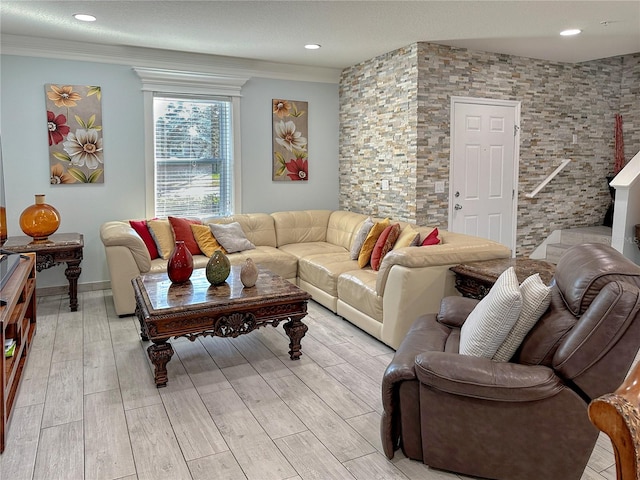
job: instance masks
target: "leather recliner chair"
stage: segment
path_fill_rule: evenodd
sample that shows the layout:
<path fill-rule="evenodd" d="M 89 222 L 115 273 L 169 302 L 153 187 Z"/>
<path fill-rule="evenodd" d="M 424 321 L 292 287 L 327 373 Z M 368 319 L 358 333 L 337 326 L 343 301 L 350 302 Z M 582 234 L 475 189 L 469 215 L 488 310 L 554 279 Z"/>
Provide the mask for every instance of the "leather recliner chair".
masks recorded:
<path fill-rule="evenodd" d="M 586 408 L 591 400 L 613 390 L 623 381 L 640 347 L 640 268 L 608 245 L 586 244 L 573 247 L 564 254 L 557 266 L 553 281 L 551 306 L 527 335 L 511 361 L 503 362 L 459 354 L 460 328 L 478 300 L 460 297 L 445 297 L 438 314 L 420 316 L 415 322 L 398 349 L 383 378 L 382 393 L 384 410 L 381 425 L 382 444 L 389 459 L 399 447 L 410 459 L 419 460 L 432 467 L 485 478 L 509 480 L 563 480 L 580 479 L 598 437 L 598 430 L 590 423 Z"/>

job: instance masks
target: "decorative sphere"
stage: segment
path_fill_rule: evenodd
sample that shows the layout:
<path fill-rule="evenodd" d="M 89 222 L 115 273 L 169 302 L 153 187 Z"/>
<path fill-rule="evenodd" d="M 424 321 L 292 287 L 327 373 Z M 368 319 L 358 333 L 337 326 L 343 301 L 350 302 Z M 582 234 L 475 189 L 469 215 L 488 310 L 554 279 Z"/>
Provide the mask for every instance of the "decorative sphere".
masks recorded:
<path fill-rule="evenodd" d="M 213 285 L 219 285 L 225 282 L 229 275 L 230 274 L 231 266 L 229 259 L 221 250 L 216 250 L 208 261 L 206 268 L 206 279 Z"/>

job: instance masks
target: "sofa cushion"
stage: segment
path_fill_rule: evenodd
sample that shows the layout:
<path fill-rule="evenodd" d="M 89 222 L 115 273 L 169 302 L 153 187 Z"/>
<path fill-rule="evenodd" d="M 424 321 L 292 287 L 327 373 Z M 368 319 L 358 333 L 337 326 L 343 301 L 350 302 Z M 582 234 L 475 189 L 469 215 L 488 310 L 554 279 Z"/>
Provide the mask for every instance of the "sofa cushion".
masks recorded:
<path fill-rule="evenodd" d="M 349 251 L 360 226 L 367 217 L 366 215 L 348 211 L 335 211 L 331 213 L 327 227 L 326 242 L 343 247 Z"/>
<path fill-rule="evenodd" d="M 150 232 L 146 220 L 130 220 L 129 223 L 130 225 L 142 239 L 147 249 L 152 260 L 160 257 L 156 244 Z"/>
<path fill-rule="evenodd" d="M 336 245 L 321 241 L 322 242 L 310 242 L 291 244 L 278 247 L 279 249 L 292 255 L 298 258 L 302 258 L 315 255 L 322 255 L 347 252 L 344 248 Z"/>
<path fill-rule="evenodd" d="M 175 240 L 171 226 L 168 220 L 148 220 L 147 222 L 151 234 L 156 244 L 160 258 L 167 260 L 175 247 Z"/>
<path fill-rule="evenodd" d="M 168 219 L 173 231 L 175 241 L 183 241 L 186 247 L 192 255 L 197 255 L 202 253 L 194 237 L 194 235 L 191 229 L 191 225 L 198 225 L 202 223 L 199 219 L 192 219 L 169 216 Z"/>
<path fill-rule="evenodd" d="M 383 320 L 383 297 L 376 295 L 376 281 L 377 273 L 369 268 L 364 269 L 351 270 L 341 274 L 338 278 L 337 286 L 338 296 L 341 301 L 380 322 Z"/>
<path fill-rule="evenodd" d="M 298 271 L 298 262 L 296 257 L 280 250 L 274 247 L 266 246 L 257 246 L 253 249 L 227 255 L 231 264 L 236 265 L 243 264 L 247 258 L 251 258 L 256 265 L 267 269 L 286 279 L 295 279 Z"/>
<path fill-rule="evenodd" d="M 322 242 L 326 241 L 326 236 L 328 223 L 331 212 L 330 210 L 306 210 L 302 211 L 276 212 L 271 214 L 274 220 L 274 224 L 277 242 L 278 247 L 294 243 L 318 242 Z"/>
<path fill-rule="evenodd" d="M 509 333 L 492 358 L 497 361 L 509 361 L 520 345 L 525 337 L 548 308 L 551 300 L 551 288 L 542 282 L 539 273 L 530 276 L 521 283 L 520 288 L 522 299 L 522 308 L 519 317 Z"/>
<path fill-rule="evenodd" d="M 204 224 L 227 224 L 235 222 L 239 223 L 248 240 L 256 246 L 267 246 L 276 247 L 276 236 L 274 224 L 274 220 L 269 214 L 261 213 L 252 213 L 248 214 L 237 214 L 226 217 L 208 217 L 202 220 Z"/>
<path fill-rule="evenodd" d="M 496 282 L 487 295 L 477 305 L 467 318 L 461 329 L 460 342 L 460 354 L 492 358 L 517 320 L 522 309 L 522 297 L 517 277 L 514 268 L 512 266 L 500 275 Z"/>
<path fill-rule="evenodd" d="M 384 230 L 378 239 L 374 247 L 371 257 L 371 266 L 374 271 L 379 270 L 380 263 L 384 257 L 393 247 L 400 233 L 400 227 L 398 223 L 391 225 Z"/>
<path fill-rule="evenodd" d="M 322 290 L 331 296 L 338 297 L 337 286 L 338 277 L 344 272 L 358 268 L 356 261 L 349 258 L 349 253 L 343 249 L 341 252 L 328 253 L 317 255 L 308 255 L 298 260 L 298 275 L 300 279 Z"/>
<path fill-rule="evenodd" d="M 218 242 L 212 233 L 209 225 L 190 225 L 195 239 L 202 253 L 208 257 L 211 257 L 216 250 L 221 250 L 225 253 L 228 253 Z"/>
<path fill-rule="evenodd" d="M 247 250 L 255 249 L 255 245 L 248 240 L 239 223 L 237 222 L 233 222 L 228 224 L 210 224 L 209 226 L 215 238 L 225 249 L 229 253 L 241 252 Z"/>
<path fill-rule="evenodd" d="M 390 224 L 390 221 L 387 217 L 385 220 L 375 223 L 368 235 L 361 249 L 358 259 L 358 264 L 360 268 L 364 268 L 369 264 L 372 252 L 379 237 L 382 233 Z"/>
<path fill-rule="evenodd" d="M 353 260 L 357 260 L 363 245 L 369 233 L 373 227 L 375 223 L 371 217 L 367 217 L 363 222 L 354 238 L 350 248 L 350 258 Z"/>

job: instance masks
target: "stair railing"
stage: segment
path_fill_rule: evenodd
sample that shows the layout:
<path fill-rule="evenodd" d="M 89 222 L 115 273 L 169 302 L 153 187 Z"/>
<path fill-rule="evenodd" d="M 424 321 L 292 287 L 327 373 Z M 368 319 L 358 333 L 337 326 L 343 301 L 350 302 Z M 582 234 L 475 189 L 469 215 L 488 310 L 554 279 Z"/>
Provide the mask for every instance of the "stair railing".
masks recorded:
<path fill-rule="evenodd" d="M 557 168 L 542 181 L 532 192 L 525 195 L 528 198 L 534 198 L 552 179 L 560 173 L 571 161 L 571 159 L 564 159 Z"/>

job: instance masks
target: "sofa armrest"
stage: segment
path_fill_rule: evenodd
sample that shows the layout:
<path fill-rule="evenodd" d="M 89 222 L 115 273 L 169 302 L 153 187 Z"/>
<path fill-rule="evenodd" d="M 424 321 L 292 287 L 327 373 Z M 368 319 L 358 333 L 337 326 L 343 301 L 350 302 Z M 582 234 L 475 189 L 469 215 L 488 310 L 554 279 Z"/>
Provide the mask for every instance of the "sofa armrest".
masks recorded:
<path fill-rule="evenodd" d="M 439 312 L 437 316 L 438 321 L 443 324 L 452 327 L 461 328 L 467 318 L 479 302 L 479 300 L 464 297 L 452 296 L 442 298 Z"/>
<path fill-rule="evenodd" d="M 386 255 L 381 263 L 377 278 L 376 289 L 378 295 L 383 296 L 390 271 L 395 265 L 411 268 L 419 268 L 448 265 L 450 266 L 465 262 L 479 261 L 511 257 L 511 250 L 502 244 L 483 238 L 460 234 L 453 236 L 449 234 L 450 238 L 455 239 L 448 243 L 423 247 L 405 247 L 393 250 Z"/>
<path fill-rule="evenodd" d="M 561 381 L 550 368 L 543 366 L 533 366 L 494 361 L 486 358 L 442 352 L 423 352 L 416 357 L 416 375 L 420 383 L 433 388 L 450 394 L 494 401 L 515 402 L 526 402 L 542 400 L 554 396 L 565 388 Z"/>
<path fill-rule="evenodd" d="M 114 247 L 118 246 L 128 248 L 131 252 L 133 258 L 140 273 L 148 272 L 151 267 L 151 260 L 149 252 L 141 238 L 129 224 L 121 221 L 111 221 L 103 224 L 100 229 L 100 237 L 105 248 Z"/>

